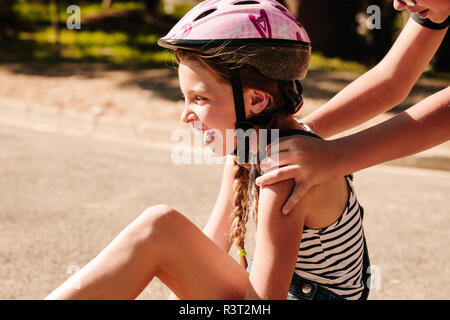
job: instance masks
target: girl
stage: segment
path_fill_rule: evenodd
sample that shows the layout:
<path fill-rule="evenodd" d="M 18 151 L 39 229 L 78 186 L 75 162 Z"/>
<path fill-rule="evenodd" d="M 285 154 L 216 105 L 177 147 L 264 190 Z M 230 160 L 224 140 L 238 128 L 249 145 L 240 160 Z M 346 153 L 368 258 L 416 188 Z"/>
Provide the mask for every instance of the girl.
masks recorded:
<path fill-rule="evenodd" d="M 349 177 L 339 177 L 311 189 L 288 217 L 278 214 L 293 185 L 292 181 L 286 181 L 263 188 L 254 188 L 254 178 L 261 173 L 259 165 L 265 155 L 255 155 L 260 143 L 236 134 L 230 142 L 218 137 L 227 137 L 226 130 L 253 129 L 258 133 L 262 129 L 281 129 L 279 136 L 300 134 L 318 137 L 306 131 L 292 116 L 301 107 L 301 87 L 298 80 L 305 76 L 310 56 L 310 42 L 305 30 L 284 7 L 272 0 L 252 1 L 221 1 L 212 0 L 197 4 L 158 44 L 174 49 L 179 65 L 180 88 L 185 97 L 185 107 L 181 119 L 187 123 L 200 122 L 204 144 L 209 146 L 217 156 L 234 153 L 234 161 L 225 165 L 220 193 L 213 211 L 202 233 L 179 212 L 165 205 L 160 205 L 149 208 L 125 229 L 93 260 L 48 296 L 49 299 L 61 298 L 70 299 L 128 299 L 137 297 L 155 275 L 169 287 L 177 298 L 186 299 L 352 299 L 366 299 L 368 293 L 364 276 L 368 261 L 362 226 L 362 210 L 357 201 Z M 248 267 L 244 245 L 246 225 L 250 209 L 255 213 L 258 233 L 252 267 Z M 234 240 L 242 260 L 240 266 L 228 253 Z M 242 139 L 247 141 L 243 156 L 238 147 Z M 73 289 L 75 283 L 79 285 L 79 289 Z"/>

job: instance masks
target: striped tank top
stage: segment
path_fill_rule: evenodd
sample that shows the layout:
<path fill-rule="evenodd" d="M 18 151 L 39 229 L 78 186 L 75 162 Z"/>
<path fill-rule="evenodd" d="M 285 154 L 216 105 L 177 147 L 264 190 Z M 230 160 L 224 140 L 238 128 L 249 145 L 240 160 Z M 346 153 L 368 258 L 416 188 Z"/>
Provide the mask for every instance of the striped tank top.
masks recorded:
<path fill-rule="evenodd" d="M 301 277 L 314 282 L 348 300 L 357 300 L 362 296 L 364 288 L 363 279 L 364 238 L 362 220 L 364 210 L 360 205 L 357 199 L 352 185 L 353 175 L 349 175 L 345 177 L 349 191 L 349 195 L 346 206 L 337 221 L 327 227 L 320 229 L 303 228 L 302 237 L 294 272 Z M 308 129 L 307 131 L 292 129 L 280 131 L 279 138 L 299 134 L 322 139 Z"/>
<path fill-rule="evenodd" d="M 354 300 L 360 298 L 364 288 L 362 276 L 363 272 L 363 264 L 364 242 L 362 222 L 363 209 L 359 204 L 352 186 L 351 177 L 346 177 L 349 190 L 349 197 L 346 206 L 339 219 L 329 226 L 321 229 L 310 229 L 305 226 L 302 234 L 302 238 L 296 263 L 294 272 L 300 276 L 316 283 L 330 290 L 346 299 Z"/>

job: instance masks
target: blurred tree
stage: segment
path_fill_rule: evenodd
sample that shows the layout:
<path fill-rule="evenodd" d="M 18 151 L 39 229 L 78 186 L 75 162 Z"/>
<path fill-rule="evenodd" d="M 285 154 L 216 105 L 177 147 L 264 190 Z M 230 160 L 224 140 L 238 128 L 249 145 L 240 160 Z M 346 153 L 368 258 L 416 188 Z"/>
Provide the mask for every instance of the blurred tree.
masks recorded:
<path fill-rule="evenodd" d="M 445 37 L 440 47 L 433 60 L 433 64 L 435 71 L 446 72 L 450 72 L 450 61 L 449 56 L 450 58 L 449 32 L 447 32 Z"/>
<path fill-rule="evenodd" d="M 152 14 L 157 14 L 158 12 L 159 7 L 162 0 L 143 0 L 145 4 L 146 11 Z"/>
<path fill-rule="evenodd" d="M 54 48 L 55 54 L 59 54 L 60 50 L 60 42 L 59 15 L 59 0 L 50 0 L 49 4 L 50 6 L 51 18 L 52 26 L 54 34 Z"/>
<path fill-rule="evenodd" d="M 16 23 L 16 17 L 14 12 L 13 9 L 14 0 L 0 0 L 0 40 L 2 40 L 7 38 L 14 37 L 9 33 L 14 33 L 14 27 Z"/>
<path fill-rule="evenodd" d="M 365 47 L 362 53 L 360 60 L 371 65 L 375 64 L 383 58 L 393 44 L 398 32 L 403 26 L 403 24 L 397 27 L 396 24 L 396 18 L 401 14 L 393 8 L 391 0 L 366 0 L 361 2 L 363 14 L 368 14 L 367 9 L 370 5 L 375 5 L 379 7 L 380 18 L 380 28 L 372 28 L 370 29 L 366 26 L 362 26 L 366 29 L 365 36 Z"/>
<path fill-rule="evenodd" d="M 105 9 L 103 10 L 107 10 L 110 9 L 112 0 L 102 0 L 102 7 Z"/>
<path fill-rule="evenodd" d="M 360 8 L 360 1 L 354 0 L 328 1 L 330 0 L 284 0 L 287 6 L 305 27 L 311 39 L 314 50 L 319 51 L 327 56 L 336 56 L 349 59 L 359 59 L 363 43 L 361 38 L 357 32 L 357 27 L 356 16 Z"/>

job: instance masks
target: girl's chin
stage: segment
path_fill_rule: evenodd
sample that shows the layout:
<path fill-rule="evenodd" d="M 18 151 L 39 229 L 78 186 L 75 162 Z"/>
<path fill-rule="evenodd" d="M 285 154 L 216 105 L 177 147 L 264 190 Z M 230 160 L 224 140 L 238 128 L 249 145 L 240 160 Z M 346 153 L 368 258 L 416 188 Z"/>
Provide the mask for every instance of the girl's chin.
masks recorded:
<path fill-rule="evenodd" d="M 429 12 L 427 16 L 427 18 L 433 22 L 438 24 L 442 23 L 446 20 L 448 16 L 444 16 L 440 14 L 436 14 L 433 12 Z"/>
<path fill-rule="evenodd" d="M 222 157 L 227 155 L 233 152 L 235 150 L 227 150 L 226 146 L 218 142 L 216 143 L 215 141 L 213 142 L 203 145 L 210 150 L 214 156 L 218 157 Z"/>

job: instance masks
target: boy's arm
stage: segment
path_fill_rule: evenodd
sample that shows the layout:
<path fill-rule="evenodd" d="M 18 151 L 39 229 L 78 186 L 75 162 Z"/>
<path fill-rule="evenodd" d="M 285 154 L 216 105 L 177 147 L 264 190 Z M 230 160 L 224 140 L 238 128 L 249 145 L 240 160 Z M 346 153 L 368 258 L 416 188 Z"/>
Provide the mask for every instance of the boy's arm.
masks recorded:
<path fill-rule="evenodd" d="M 433 30 L 420 25 L 410 18 L 392 47 L 380 63 L 347 86 L 322 107 L 306 117 L 302 121 L 309 125 L 316 134 L 326 138 L 362 123 L 390 109 L 405 99 L 441 44 L 448 28 L 443 30 Z"/>
<path fill-rule="evenodd" d="M 313 138 L 300 136 L 280 141 L 279 150 L 288 150 L 296 156 L 294 158 L 287 156 L 288 152 L 280 153 L 273 156 L 279 159 L 278 164 L 287 166 L 269 172 L 258 178 L 258 184 L 262 186 L 271 184 L 288 179 L 295 179 L 296 186 L 284 207 L 287 214 L 300 200 L 310 187 L 324 182 L 332 178 L 342 176 L 379 164 L 420 152 L 450 140 L 450 87 L 447 87 L 390 119 L 379 124 L 354 134 L 333 140 L 320 140 Z"/>

